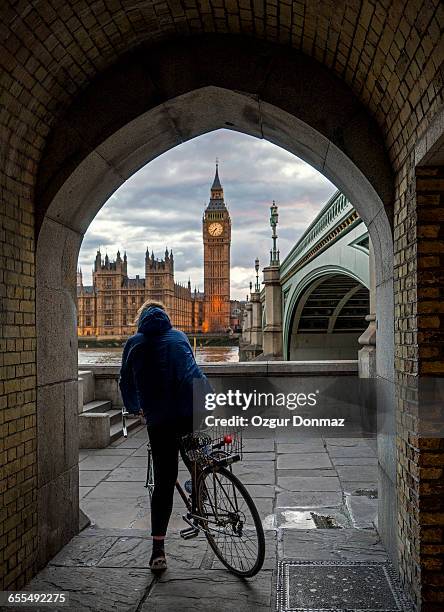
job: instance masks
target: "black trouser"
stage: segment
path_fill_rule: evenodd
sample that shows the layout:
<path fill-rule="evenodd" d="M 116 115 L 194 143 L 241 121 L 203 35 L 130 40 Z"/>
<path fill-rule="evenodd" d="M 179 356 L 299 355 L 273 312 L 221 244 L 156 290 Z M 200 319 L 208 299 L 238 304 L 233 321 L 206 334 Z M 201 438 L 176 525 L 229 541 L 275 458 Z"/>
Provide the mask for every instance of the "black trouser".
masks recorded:
<path fill-rule="evenodd" d="M 154 473 L 154 489 L 151 502 L 151 536 L 165 536 L 172 510 L 174 493 L 178 472 L 178 457 L 180 449 L 180 441 L 183 435 L 191 431 L 187 423 L 180 423 L 176 427 L 167 425 L 148 425 L 147 429 L 151 447 Z M 186 458 L 182 456 L 188 468 Z"/>

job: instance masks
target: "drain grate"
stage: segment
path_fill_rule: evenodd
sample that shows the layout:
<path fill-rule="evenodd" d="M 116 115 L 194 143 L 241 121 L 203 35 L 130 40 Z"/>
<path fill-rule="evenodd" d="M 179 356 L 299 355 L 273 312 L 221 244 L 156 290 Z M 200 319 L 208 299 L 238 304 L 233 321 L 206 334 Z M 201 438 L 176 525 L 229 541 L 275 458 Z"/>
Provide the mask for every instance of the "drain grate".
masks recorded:
<path fill-rule="evenodd" d="M 302 561 L 285 560 L 280 562 L 278 574 L 277 609 L 281 612 L 408 612 L 410 609 L 402 592 L 399 588 L 393 571 L 389 563 L 366 562 Z"/>

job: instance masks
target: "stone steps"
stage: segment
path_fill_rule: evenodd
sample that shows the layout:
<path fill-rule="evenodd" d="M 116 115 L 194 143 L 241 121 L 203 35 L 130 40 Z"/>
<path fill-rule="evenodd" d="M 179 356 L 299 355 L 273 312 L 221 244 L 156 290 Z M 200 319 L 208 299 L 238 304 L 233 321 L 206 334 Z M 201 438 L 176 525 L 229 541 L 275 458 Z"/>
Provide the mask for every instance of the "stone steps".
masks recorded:
<path fill-rule="evenodd" d="M 95 399 L 95 382 L 94 373 L 89 370 L 80 370 L 78 373 L 79 386 L 83 387 L 82 388 L 82 393 L 83 405 L 87 404 Z"/>
<path fill-rule="evenodd" d="M 107 400 L 95 400 L 84 404 L 83 409 L 83 413 L 103 413 L 111 411 L 111 405 L 112 407 L 111 401 Z"/>

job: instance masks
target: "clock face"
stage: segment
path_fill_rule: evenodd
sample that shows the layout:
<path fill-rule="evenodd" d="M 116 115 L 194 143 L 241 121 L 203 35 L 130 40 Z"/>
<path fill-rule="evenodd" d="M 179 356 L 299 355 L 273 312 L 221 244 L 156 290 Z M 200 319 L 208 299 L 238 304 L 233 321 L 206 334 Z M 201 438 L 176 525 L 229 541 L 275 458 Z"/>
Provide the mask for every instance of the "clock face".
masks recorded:
<path fill-rule="evenodd" d="M 223 226 L 219 223 L 211 223 L 209 226 L 208 231 L 211 236 L 219 236 L 222 234 L 223 230 Z"/>

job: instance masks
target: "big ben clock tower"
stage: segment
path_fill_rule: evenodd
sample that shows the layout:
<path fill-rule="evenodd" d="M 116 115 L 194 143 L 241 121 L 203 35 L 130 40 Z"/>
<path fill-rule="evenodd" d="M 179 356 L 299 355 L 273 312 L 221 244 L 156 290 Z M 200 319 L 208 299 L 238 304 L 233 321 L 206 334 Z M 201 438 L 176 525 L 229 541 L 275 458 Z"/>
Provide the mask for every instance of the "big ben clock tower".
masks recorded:
<path fill-rule="evenodd" d="M 216 173 L 211 189 L 210 200 L 203 217 L 204 271 L 205 315 L 203 326 L 204 331 L 215 332 L 226 331 L 230 324 L 230 257 L 231 235 L 231 220 L 224 201 L 224 193 L 220 181 L 218 171 L 218 165 L 216 161 Z"/>

